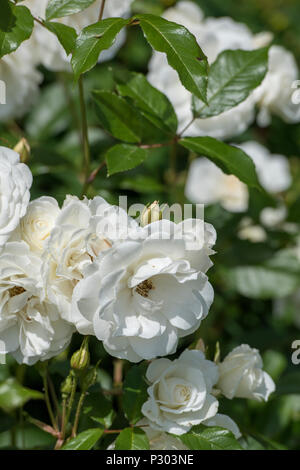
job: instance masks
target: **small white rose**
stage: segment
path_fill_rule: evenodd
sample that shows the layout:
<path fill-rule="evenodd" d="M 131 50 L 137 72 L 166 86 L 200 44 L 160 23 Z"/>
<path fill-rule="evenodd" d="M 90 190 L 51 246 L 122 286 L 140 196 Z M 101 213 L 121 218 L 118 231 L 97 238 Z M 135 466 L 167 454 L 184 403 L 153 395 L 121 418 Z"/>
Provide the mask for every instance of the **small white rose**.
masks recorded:
<path fill-rule="evenodd" d="M 4 147 L 0 147 L 0 252 L 8 239 L 19 223 L 21 218 L 25 215 L 30 197 L 30 192 L 29 192 L 32 182 L 32 175 L 28 167 L 24 164 L 20 162 L 19 155 L 11 149 Z"/>
<path fill-rule="evenodd" d="M 30 108 L 35 102 L 38 97 L 39 91 L 39 86 L 43 78 L 42 74 L 35 69 L 35 64 L 34 55 L 27 46 L 26 40 L 17 50 L 1 58 L 0 65 L 0 77 L 1 81 L 0 96 L 0 122 L 6 122 L 13 119 L 22 117 Z"/>
<path fill-rule="evenodd" d="M 279 206 L 275 208 L 271 207 L 266 207 L 261 211 L 260 218 L 261 223 L 265 226 L 269 228 L 272 228 L 280 226 L 285 220 L 287 216 L 287 208 L 283 205 L 277 205 Z"/>
<path fill-rule="evenodd" d="M 191 162 L 188 174 L 185 190 L 187 198 L 196 203 L 208 204 L 219 203 L 227 210 L 231 212 L 244 212 L 248 209 L 249 193 L 246 185 L 233 175 L 227 175 L 212 162 L 206 158 L 197 158 Z M 260 144 L 254 141 L 249 141 L 235 146 L 242 149 L 253 161 L 256 167 L 258 178 L 262 186 L 269 192 L 273 194 L 279 193 L 288 189 L 291 183 L 291 173 L 288 159 L 284 155 L 271 154 L 267 148 Z"/>
<path fill-rule="evenodd" d="M 191 350 L 185 350 L 179 358 L 173 361 L 164 358 L 153 361 L 149 366 L 147 370 L 146 377 L 151 384 L 148 390 L 149 397 L 142 407 L 142 412 L 149 421 L 151 428 L 161 431 L 169 432 L 173 434 L 180 435 L 188 432 L 193 425 L 200 424 L 213 417 L 217 414 L 219 404 L 216 398 L 211 394 L 212 390 L 218 379 L 218 368 L 213 362 L 206 360 L 204 355 L 201 351 Z"/>
<path fill-rule="evenodd" d="M 107 250 L 132 227 L 137 227 L 137 223 L 127 216 L 126 212 L 109 204 L 102 197 L 97 197 L 92 200 L 80 200 L 75 197 L 67 196 L 62 208 L 51 229 L 50 235 L 47 239 L 43 255 L 43 262 L 42 273 L 48 295 L 52 302 L 57 304 L 59 309 L 66 320 L 71 321 L 70 316 L 71 303 L 74 287 L 84 276 L 85 271 L 101 253 Z"/>
<path fill-rule="evenodd" d="M 254 399 L 259 401 L 263 400 L 267 401 L 270 395 L 275 389 L 275 385 L 271 377 L 267 373 L 262 370 L 263 365 L 261 357 L 257 349 L 252 348 L 248 345 L 242 344 L 229 353 L 219 365 L 219 380 L 217 386 L 226 397 L 230 399 L 234 397 Z"/>
<path fill-rule="evenodd" d="M 60 212 L 60 210 L 57 202 L 54 198 L 43 196 L 29 203 L 26 214 L 22 219 L 20 223 L 20 236 L 29 246 L 31 250 L 40 253 L 42 252 L 46 241 L 50 235 L 51 231 Z"/>
<path fill-rule="evenodd" d="M 274 45 L 269 49 L 269 57 L 268 72 L 263 82 L 254 92 L 254 96 L 260 110 L 258 117 L 258 123 L 262 128 L 271 124 L 271 114 L 279 115 L 286 123 L 295 123 L 300 122 L 300 108 L 299 104 L 293 102 L 292 96 L 294 92 L 293 83 L 298 79 L 299 73 L 297 64 L 293 54 L 282 46 Z"/>
<path fill-rule="evenodd" d="M 70 342 L 74 327 L 63 320 L 56 306 L 46 299 L 40 273 L 41 265 L 40 258 L 30 251 L 28 245 L 22 240 L 21 242 L 8 242 L 3 252 L 0 256 L 0 353 L 6 354 L 10 353 L 18 362 L 30 365 L 40 360 L 46 360 L 62 352 Z"/>
<path fill-rule="evenodd" d="M 225 209 L 231 212 L 243 212 L 247 210 L 248 206 L 249 193 L 246 185 L 233 175 L 228 175 L 224 173 L 212 162 L 205 158 L 199 158 L 192 161 L 189 170 L 185 189 L 185 193 L 188 199 L 195 203 L 210 204 L 219 202 Z"/>
<path fill-rule="evenodd" d="M 291 172 L 288 159 L 285 156 L 277 154 L 271 154 L 267 148 L 255 141 L 249 141 L 236 146 L 242 149 L 254 162 L 260 183 L 267 191 L 273 194 L 279 193 L 288 189 L 292 181 Z"/>

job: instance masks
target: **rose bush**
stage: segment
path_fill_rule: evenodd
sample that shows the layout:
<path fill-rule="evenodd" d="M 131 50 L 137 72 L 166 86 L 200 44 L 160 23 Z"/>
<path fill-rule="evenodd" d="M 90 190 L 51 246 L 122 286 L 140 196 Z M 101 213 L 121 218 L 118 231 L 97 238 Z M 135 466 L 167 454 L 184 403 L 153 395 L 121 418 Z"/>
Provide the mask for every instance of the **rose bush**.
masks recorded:
<path fill-rule="evenodd" d="M 300 268 L 299 241 L 299 106 L 296 26 L 297 16 L 290 0 L 288 9 L 275 0 L 247 2 L 225 2 L 142 0 L 1 0 L 0 13 L 0 449 L 127 450 L 295 449 L 299 446 L 299 388 L 297 327 Z"/>

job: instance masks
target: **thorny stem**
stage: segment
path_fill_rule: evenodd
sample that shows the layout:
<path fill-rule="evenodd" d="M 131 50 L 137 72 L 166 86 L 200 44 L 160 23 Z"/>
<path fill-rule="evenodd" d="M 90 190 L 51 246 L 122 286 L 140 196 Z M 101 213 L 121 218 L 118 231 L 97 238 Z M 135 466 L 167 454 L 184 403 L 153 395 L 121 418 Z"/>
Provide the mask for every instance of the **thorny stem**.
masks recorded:
<path fill-rule="evenodd" d="M 98 21 L 101 21 L 102 20 L 105 6 L 106 0 L 101 0 L 100 12 L 99 13 Z"/>

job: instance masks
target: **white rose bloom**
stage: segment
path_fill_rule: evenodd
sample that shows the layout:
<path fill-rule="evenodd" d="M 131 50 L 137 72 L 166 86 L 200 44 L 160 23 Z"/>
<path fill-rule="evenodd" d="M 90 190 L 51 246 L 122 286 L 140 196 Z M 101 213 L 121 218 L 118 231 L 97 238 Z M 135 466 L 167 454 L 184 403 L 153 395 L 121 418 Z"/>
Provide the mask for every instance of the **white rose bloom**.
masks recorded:
<path fill-rule="evenodd" d="M 25 216 L 21 220 L 18 229 L 18 233 L 21 239 L 23 239 L 29 246 L 31 250 L 38 253 L 42 253 L 46 241 L 50 235 L 51 231 L 60 212 L 60 210 L 57 201 L 51 197 L 43 196 L 29 203 Z"/>
<path fill-rule="evenodd" d="M 1 305 L 0 316 L 0 350 L 1 354 L 11 353 L 19 363 L 32 364 L 40 360 L 46 360 L 58 354 L 65 349 L 69 342 L 74 328 L 62 319 L 57 308 L 46 300 L 41 282 L 40 270 L 41 266 L 40 258 L 31 252 L 27 244 L 23 242 L 7 242 L 4 252 L 0 256 L 0 301 Z"/>
<path fill-rule="evenodd" d="M 300 122 L 300 104 L 293 103 L 292 96 L 295 91 L 293 85 L 299 77 L 299 71 L 294 57 L 291 52 L 280 46 L 272 46 L 269 51 L 269 67 L 268 72 L 263 82 L 254 92 L 254 96 L 260 110 L 258 117 L 258 122 L 261 127 L 267 127 L 271 122 L 271 114 L 277 115 L 288 123 L 295 123 Z"/>
<path fill-rule="evenodd" d="M 246 217 L 242 219 L 238 233 L 239 238 L 243 240 L 248 240 L 252 242 L 253 243 L 260 243 L 266 241 L 267 238 L 267 234 L 263 227 L 259 225 L 254 225 L 253 220 L 250 218 Z"/>
<path fill-rule="evenodd" d="M 188 174 L 185 191 L 186 197 L 190 200 L 195 203 L 211 204 L 219 202 L 225 209 L 231 212 L 243 212 L 247 210 L 248 206 L 249 195 L 247 186 L 233 175 L 228 175 L 224 173 L 212 162 L 206 158 L 197 158 L 191 162 Z M 287 190 L 291 183 L 292 179 L 288 159 L 282 155 L 271 154 L 267 148 L 254 141 L 249 141 L 235 146 L 242 149 L 253 161 L 256 167 L 258 178 L 262 186 L 269 192 L 275 194 Z"/>
<path fill-rule="evenodd" d="M 247 210 L 249 196 L 247 186 L 233 175 L 228 175 L 224 173 L 212 162 L 205 158 L 198 158 L 193 160 L 190 166 L 187 180 L 185 190 L 186 197 L 193 202 L 205 204 L 213 204 L 218 202 L 227 210 L 231 212 L 243 212 Z"/>
<path fill-rule="evenodd" d="M 0 121 L 6 122 L 13 119 L 22 117 L 30 108 L 37 99 L 39 91 L 39 85 L 42 80 L 42 74 L 36 70 L 32 55 L 27 45 L 29 41 L 25 41 L 17 50 L 1 58 L 0 63 L 0 80 L 4 83 L 1 84 L 0 103 Z"/>
<path fill-rule="evenodd" d="M 164 14 L 165 18 L 183 25 L 195 35 L 198 43 L 208 58 L 210 65 L 221 52 L 227 49 L 238 49 L 249 50 L 264 45 L 269 42 L 271 38 L 268 34 L 258 37 L 253 35 L 246 25 L 234 22 L 231 18 L 210 18 L 203 20 L 203 15 L 198 6 L 190 2 L 179 2 L 176 6 L 167 10 Z M 184 88 L 176 72 L 168 64 L 165 54 L 155 51 L 149 64 L 149 71 L 148 78 L 151 84 L 167 95 L 174 107 L 178 117 L 180 132 L 192 121 L 193 116 L 191 108 L 192 100 L 192 94 Z M 217 138 L 223 139 L 232 137 L 245 131 L 253 121 L 255 116 L 255 101 L 252 95 L 248 99 L 232 109 L 212 118 L 204 119 L 196 119 L 182 135 L 196 136 L 207 135 Z"/>
<path fill-rule="evenodd" d="M 243 344 L 237 347 L 227 355 L 223 361 L 219 365 L 219 380 L 217 386 L 226 397 L 230 399 L 234 397 L 240 398 L 244 398 L 267 401 L 270 395 L 275 389 L 275 385 L 271 377 L 267 373 L 262 370 L 263 365 L 261 357 L 257 349 L 252 348 L 248 345 Z"/>
<path fill-rule="evenodd" d="M 233 434 L 236 439 L 238 439 L 241 437 L 241 433 L 237 425 L 229 416 L 219 413 L 214 416 L 214 417 L 207 420 L 203 423 L 205 425 L 211 427 L 217 426 L 228 430 Z"/>
<path fill-rule="evenodd" d="M 83 278 L 85 270 L 101 252 L 107 250 L 112 247 L 116 240 L 126 235 L 126 230 L 137 226 L 136 222 L 129 218 L 126 213 L 117 207 L 109 205 L 102 197 L 97 197 L 92 200 L 86 200 L 82 201 L 75 197 L 67 197 L 62 209 L 56 219 L 50 235 L 47 239 L 43 256 L 43 276 L 49 298 L 58 304 L 60 310 L 65 318 L 69 321 L 72 295 L 75 285 Z"/>
<path fill-rule="evenodd" d="M 34 51 L 36 56 L 43 65 L 49 69 L 55 71 L 67 71 L 71 70 L 70 65 L 70 59 L 65 52 L 55 35 L 50 32 L 39 24 L 35 24 L 34 31 L 30 40 L 30 45 L 31 51 Z M 78 34 L 85 27 L 97 22 L 99 17 L 100 7 L 99 2 L 96 1 L 86 9 L 78 13 L 62 18 L 55 19 L 56 22 L 60 22 L 74 28 Z M 128 16 L 132 0 L 111 0 L 106 2 L 103 19 L 111 17 L 124 17 Z M 45 18 L 45 13 L 48 0 L 26 0 L 21 3 L 30 9 L 34 15 L 41 18 Z M 124 42 L 126 37 L 125 30 L 122 30 L 109 50 L 103 51 L 100 58 L 101 62 L 112 59 Z"/>
<path fill-rule="evenodd" d="M 164 432 L 155 431 L 149 427 L 143 427 L 144 430 L 149 440 L 150 450 L 189 450 L 188 447 L 183 444 L 179 439 Z"/>
<path fill-rule="evenodd" d="M 259 180 L 264 189 L 273 194 L 279 193 L 288 189 L 291 184 L 292 178 L 288 159 L 285 156 L 276 154 L 271 154 L 267 148 L 255 141 L 249 141 L 235 146 L 240 148 L 251 157 L 256 167 Z"/>
<path fill-rule="evenodd" d="M 279 226 L 285 221 L 287 214 L 287 210 L 285 206 L 283 205 L 279 205 L 279 206 L 275 208 L 271 207 L 267 207 L 262 210 L 260 216 L 261 223 L 265 226 L 269 228 L 273 228 Z"/>
<path fill-rule="evenodd" d="M 106 350 L 113 356 L 136 362 L 170 354 L 176 351 L 179 338 L 194 332 L 208 313 L 213 297 L 213 291 L 205 273 L 212 264 L 209 257 L 213 252 L 211 248 L 215 242 L 215 232 L 213 227 L 200 221 L 195 222 L 190 219 L 178 224 L 164 220 L 150 224 L 138 231 L 139 239 L 128 238 L 98 259 L 91 265 L 84 279 L 78 283 L 74 291 L 72 309 L 72 319 L 81 334 L 95 334 L 103 343 Z M 189 251 L 190 239 L 196 236 L 196 229 L 200 230 L 198 242 L 199 246 L 198 251 Z"/>
<path fill-rule="evenodd" d="M 218 382 L 218 368 L 215 363 L 205 359 L 204 355 L 201 351 L 191 350 L 186 350 L 174 361 L 164 358 L 153 361 L 149 366 L 146 373 L 146 377 L 151 384 L 148 390 L 149 399 L 142 405 L 142 412 L 148 420 L 152 428 L 178 435 L 188 432 L 192 426 L 202 423 L 216 416 L 219 404 L 217 399 L 211 393 L 214 385 Z"/>
<path fill-rule="evenodd" d="M 20 161 L 19 155 L 11 149 L 4 147 L 0 147 L 0 251 L 14 230 L 15 230 L 19 223 L 21 218 L 25 215 L 30 197 L 30 192 L 29 192 L 32 182 L 32 175 L 28 167 Z"/>

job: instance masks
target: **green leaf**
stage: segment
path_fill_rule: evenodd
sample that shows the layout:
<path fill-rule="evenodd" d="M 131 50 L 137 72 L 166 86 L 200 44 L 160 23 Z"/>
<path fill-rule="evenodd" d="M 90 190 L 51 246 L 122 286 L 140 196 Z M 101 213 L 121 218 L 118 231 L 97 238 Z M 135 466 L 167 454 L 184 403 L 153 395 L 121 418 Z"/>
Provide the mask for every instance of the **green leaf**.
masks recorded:
<path fill-rule="evenodd" d="M 144 75 L 136 73 L 132 73 L 130 79 L 124 84 L 119 84 L 117 88 L 121 96 L 131 98 L 134 103 L 155 126 L 169 133 L 176 134 L 178 124 L 177 117 L 172 105 L 167 97 L 149 83 Z"/>
<path fill-rule="evenodd" d="M 61 450 L 91 450 L 103 434 L 103 429 L 99 428 L 92 428 L 94 429 L 89 429 L 82 432 L 72 439 L 61 448 Z"/>
<path fill-rule="evenodd" d="M 185 27 L 169 21 L 160 17 L 149 14 L 135 16 L 140 22 L 140 23 L 146 38 L 154 50 L 166 53 L 169 65 L 176 70 L 184 87 L 204 102 L 206 102 L 207 81 L 208 63 L 205 55 L 197 43 L 195 38 Z"/>
<path fill-rule="evenodd" d="M 75 29 L 62 23 L 46 21 L 45 20 L 44 24 L 47 28 L 50 31 L 56 35 L 60 43 L 63 47 L 65 50 L 67 55 L 68 55 L 74 51 L 75 45 L 77 35 Z"/>
<path fill-rule="evenodd" d="M 13 12 L 13 4 L 8 0 L 2 0 L 1 2 L 1 6 L 0 27 L 0 31 L 5 32 L 9 32 L 15 24 L 16 20 L 16 18 Z"/>
<path fill-rule="evenodd" d="M 132 143 L 137 143 L 141 142 L 141 136 L 143 132 L 140 121 L 135 109 L 128 104 L 125 99 L 122 98 L 113 93 L 105 91 L 93 91 L 93 97 L 96 104 L 96 108 L 97 116 L 103 128 L 107 130 L 111 134 L 118 139 Z"/>
<path fill-rule="evenodd" d="M 166 191 L 166 187 L 154 177 L 143 175 L 136 175 L 135 179 L 129 178 L 123 178 L 120 184 L 120 188 L 122 189 L 134 191 L 138 193 L 157 193 Z"/>
<path fill-rule="evenodd" d="M 71 62 L 76 80 L 82 74 L 94 67 L 97 63 L 100 53 L 105 50 L 111 47 L 117 35 L 121 30 L 129 21 L 122 18 L 108 18 L 91 25 L 83 29 L 77 39 L 74 53 L 73 54 Z"/>
<path fill-rule="evenodd" d="M 237 441 L 232 433 L 226 429 L 218 427 L 207 427 L 202 425 L 195 426 L 186 434 L 179 436 L 181 440 L 189 449 L 194 450 L 242 450 L 241 444 Z"/>
<path fill-rule="evenodd" d="M 146 434 L 142 429 L 138 428 L 125 428 L 119 435 L 116 440 L 115 446 L 115 450 L 149 450 L 150 448 L 149 441 Z"/>
<path fill-rule="evenodd" d="M 109 428 L 112 424 L 113 420 L 115 416 L 115 413 L 112 407 L 112 401 L 104 397 L 99 390 L 97 392 L 89 393 L 86 398 L 84 404 L 82 414 L 82 418 L 87 417 L 93 421 L 98 423 L 105 428 Z"/>
<path fill-rule="evenodd" d="M 284 271 L 265 266 L 241 266 L 229 270 L 228 275 L 228 279 L 230 286 L 237 290 L 237 292 L 249 298 L 264 299 L 280 298 L 292 294 L 299 286 L 300 278 L 292 272 Z"/>
<path fill-rule="evenodd" d="M 107 163 L 108 177 L 116 173 L 126 171 L 134 168 L 142 163 L 147 157 L 148 153 L 146 149 L 140 148 L 132 145 L 124 144 L 117 144 L 109 149 L 106 154 L 105 158 Z"/>
<path fill-rule="evenodd" d="M 46 20 L 68 16 L 79 12 L 88 8 L 91 4 L 95 2 L 95 0 L 49 0 L 46 11 Z"/>
<path fill-rule="evenodd" d="M 141 410 L 143 403 L 147 400 L 148 396 L 147 391 L 147 384 L 144 378 L 147 366 L 147 364 L 142 364 L 131 367 L 125 378 L 123 390 L 124 390 L 123 399 L 123 408 L 126 416 L 128 420 L 131 424 L 136 424 L 143 416 Z"/>
<path fill-rule="evenodd" d="M 8 32 L 0 31 L 0 58 L 16 50 L 20 45 L 24 41 L 30 37 L 33 29 L 34 21 L 29 9 L 24 6 L 19 6 L 13 5 L 12 8 L 13 15 L 15 16 L 15 22 L 12 28 Z"/>
<path fill-rule="evenodd" d="M 264 48 L 251 51 L 239 50 L 228 50 L 221 53 L 211 67 L 208 76 L 207 98 L 208 106 L 194 96 L 193 101 L 194 113 L 197 117 L 206 118 L 218 115 L 236 106 L 247 98 L 252 91 L 259 86 L 266 74 L 268 69 L 268 48 Z"/>
<path fill-rule="evenodd" d="M 205 156 L 211 160 L 225 172 L 225 173 L 234 175 L 247 185 L 261 189 L 256 172 L 255 166 L 252 159 L 244 152 L 241 149 L 231 146 L 211 137 L 186 137 L 178 142 L 184 147 L 194 152 L 200 156 Z"/>
<path fill-rule="evenodd" d="M 16 379 L 12 378 L 8 378 L 8 379 L 0 384 L 0 408 L 6 412 L 10 412 L 17 408 L 19 408 L 32 399 L 43 399 L 44 397 L 42 393 L 38 391 L 32 390 L 28 388 L 24 387 L 18 383 Z"/>

